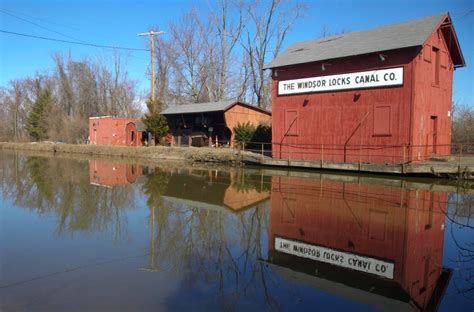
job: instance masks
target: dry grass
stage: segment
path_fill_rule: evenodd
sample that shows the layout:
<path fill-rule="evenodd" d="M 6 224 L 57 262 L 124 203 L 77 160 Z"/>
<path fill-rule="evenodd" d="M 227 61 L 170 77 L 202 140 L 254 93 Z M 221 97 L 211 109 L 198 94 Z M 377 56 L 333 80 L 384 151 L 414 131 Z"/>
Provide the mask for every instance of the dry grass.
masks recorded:
<path fill-rule="evenodd" d="M 240 155 L 238 150 L 234 149 L 226 148 L 219 149 L 203 147 L 167 147 L 163 146 L 145 147 L 131 147 L 123 146 L 101 145 L 62 144 L 46 143 L 20 143 L 0 142 L 0 149 L 9 150 L 23 150 L 52 153 L 78 154 L 87 155 L 124 157 L 128 158 L 143 159 L 183 160 L 188 161 L 213 162 L 220 163 L 240 163 L 243 156 L 250 157 L 255 154 L 244 152 Z"/>

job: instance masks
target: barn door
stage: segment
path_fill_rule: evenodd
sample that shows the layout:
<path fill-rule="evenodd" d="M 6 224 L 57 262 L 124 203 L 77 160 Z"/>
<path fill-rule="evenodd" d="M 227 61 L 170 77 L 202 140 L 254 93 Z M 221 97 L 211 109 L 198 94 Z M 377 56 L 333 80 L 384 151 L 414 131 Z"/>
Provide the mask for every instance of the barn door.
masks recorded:
<path fill-rule="evenodd" d="M 430 148 L 431 155 L 432 154 L 437 154 L 437 136 L 438 120 L 437 116 L 431 116 L 431 125 L 432 141 L 432 145 Z"/>

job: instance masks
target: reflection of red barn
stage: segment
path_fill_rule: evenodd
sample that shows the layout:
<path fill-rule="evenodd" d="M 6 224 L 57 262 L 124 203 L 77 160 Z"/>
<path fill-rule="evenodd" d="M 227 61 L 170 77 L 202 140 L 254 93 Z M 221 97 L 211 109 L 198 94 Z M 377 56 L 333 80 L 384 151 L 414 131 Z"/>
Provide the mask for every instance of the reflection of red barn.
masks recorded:
<path fill-rule="evenodd" d="M 450 153 L 451 135 L 452 85 L 454 69 L 465 64 L 449 14 L 438 15 L 373 29 L 343 34 L 321 39 L 296 43 L 275 58 L 267 67 L 273 71 L 272 106 L 273 116 L 272 125 L 273 157 L 284 158 L 346 162 L 392 162 L 399 163 L 406 159 L 415 160 L 426 158 L 433 154 L 442 155 Z"/>
<path fill-rule="evenodd" d="M 127 185 L 135 182 L 138 177 L 142 175 L 142 168 L 139 164 L 117 163 L 111 163 L 110 161 L 96 160 L 90 160 L 89 164 L 90 184 L 108 187 L 123 185 Z"/>
<path fill-rule="evenodd" d="M 393 279 L 385 278 L 369 273 L 343 268 L 336 264 L 313 261 L 321 276 L 353 287 L 394 299 L 397 304 L 401 301 L 408 303 L 416 310 L 423 310 L 429 306 L 438 304 L 443 292 L 439 293 L 444 235 L 445 210 L 447 197 L 446 193 L 434 193 L 426 191 L 408 190 L 403 188 L 340 182 L 282 177 L 272 177 L 272 183 L 269 240 L 270 257 L 274 263 L 282 263 L 286 266 L 296 266 L 297 260 L 305 258 L 276 251 L 275 238 L 279 237 L 335 250 L 358 256 L 363 256 L 393 263 Z M 374 300 L 367 300 L 369 304 L 374 304 Z"/>
<path fill-rule="evenodd" d="M 89 117 L 89 132 L 90 144 L 97 145 L 133 145 L 131 146 L 141 145 L 145 137 L 144 133 L 146 130 L 140 119 L 126 118 L 117 118 L 110 116 L 104 116 L 100 117 Z"/>

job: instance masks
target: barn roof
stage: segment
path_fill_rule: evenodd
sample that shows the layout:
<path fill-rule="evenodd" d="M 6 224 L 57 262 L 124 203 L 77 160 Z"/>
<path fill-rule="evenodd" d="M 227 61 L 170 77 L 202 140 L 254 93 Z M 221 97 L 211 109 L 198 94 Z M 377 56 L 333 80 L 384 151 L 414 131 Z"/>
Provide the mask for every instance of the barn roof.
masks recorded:
<path fill-rule="evenodd" d="M 278 55 L 275 59 L 265 66 L 266 69 L 338 58 L 411 47 L 421 46 L 438 27 L 442 26 L 443 34 L 447 42 L 453 42 L 450 48 L 451 56 L 455 66 L 465 66 L 464 60 L 448 13 L 444 13 L 436 15 L 422 18 L 376 28 L 348 33 L 307 41 L 297 43 L 290 46 L 282 53 Z"/>
<path fill-rule="evenodd" d="M 199 113 L 225 111 L 237 104 L 238 104 L 260 111 L 269 114 L 271 113 L 258 107 L 241 101 L 229 100 L 227 101 L 216 102 L 200 103 L 195 103 L 185 104 L 174 106 L 166 109 L 161 113 L 164 115 L 180 114 Z"/>

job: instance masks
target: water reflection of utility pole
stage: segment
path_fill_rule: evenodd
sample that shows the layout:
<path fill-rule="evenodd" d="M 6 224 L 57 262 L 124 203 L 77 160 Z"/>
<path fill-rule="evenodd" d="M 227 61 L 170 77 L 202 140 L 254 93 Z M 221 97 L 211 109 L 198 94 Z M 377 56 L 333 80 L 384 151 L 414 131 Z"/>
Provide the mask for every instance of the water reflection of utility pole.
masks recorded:
<path fill-rule="evenodd" d="M 146 268 L 140 268 L 140 270 L 151 272 L 155 272 L 158 271 L 156 266 L 155 251 L 155 207 L 152 205 L 150 208 L 151 215 L 150 216 L 150 231 L 151 233 L 149 245 L 149 250 L 148 267 Z"/>

